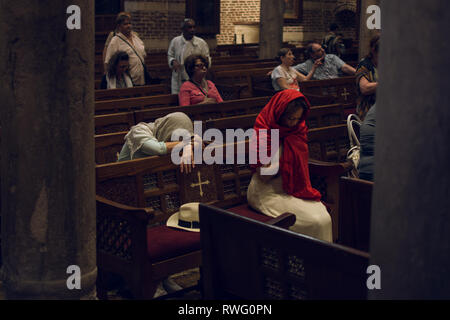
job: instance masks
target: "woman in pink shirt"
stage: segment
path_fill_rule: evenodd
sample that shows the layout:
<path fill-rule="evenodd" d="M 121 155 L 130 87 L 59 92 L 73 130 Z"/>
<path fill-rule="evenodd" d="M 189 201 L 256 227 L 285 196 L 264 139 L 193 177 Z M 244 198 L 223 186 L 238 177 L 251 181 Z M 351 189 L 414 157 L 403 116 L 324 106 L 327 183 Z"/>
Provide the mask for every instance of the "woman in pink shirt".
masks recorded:
<path fill-rule="evenodd" d="M 184 82 L 179 91 L 179 105 L 184 106 L 197 104 L 214 103 L 224 102 L 213 82 L 205 79 L 209 65 L 208 64 L 208 60 L 202 55 L 191 55 L 186 58 L 184 63 L 186 71 L 190 78 L 189 80 Z"/>

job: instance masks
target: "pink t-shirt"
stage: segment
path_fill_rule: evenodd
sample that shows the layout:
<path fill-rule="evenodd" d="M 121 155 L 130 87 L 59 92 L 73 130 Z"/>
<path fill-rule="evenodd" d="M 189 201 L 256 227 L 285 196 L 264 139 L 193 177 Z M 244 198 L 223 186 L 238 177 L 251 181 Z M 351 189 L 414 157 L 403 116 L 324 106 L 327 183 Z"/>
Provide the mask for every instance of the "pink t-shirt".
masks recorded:
<path fill-rule="evenodd" d="M 179 105 L 182 106 L 193 105 L 201 103 L 205 99 L 205 95 L 195 84 L 190 81 L 185 81 L 181 87 L 179 93 Z M 215 99 L 217 103 L 224 102 L 213 82 L 207 80 L 208 87 L 208 91 L 207 96 L 208 97 Z"/>

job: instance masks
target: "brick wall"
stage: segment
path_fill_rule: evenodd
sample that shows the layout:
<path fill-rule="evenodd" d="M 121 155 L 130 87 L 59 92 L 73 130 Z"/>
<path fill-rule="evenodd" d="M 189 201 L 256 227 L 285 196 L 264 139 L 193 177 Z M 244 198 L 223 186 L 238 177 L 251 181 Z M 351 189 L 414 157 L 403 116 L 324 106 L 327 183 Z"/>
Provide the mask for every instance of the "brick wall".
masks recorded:
<path fill-rule="evenodd" d="M 235 27 L 234 22 L 259 22 L 260 18 L 260 0 L 221 0 L 221 24 L 220 29 L 221 33 L 216 36 L 218 45 L 225 44 L 232 44 L 234 40 Z"/>
<path fill-rule="evenodd" d="M 185 16 L 185 0 L 138 0 L 130 1 L 124 0 L 124 9 L 131 13 L 133 26 L 134 30 L 139 33 L 140 37 L 143 41 L 148 52 L 160 52 L 167 51 L 170 41 L 174 37 L 181 34 L 180 26 Z"/>
<path fill-rule="evenodd" d="M 161 52 L 166 51 L 171 39 L 181 33 L 180 25 L 185 15 L 186 6 L 184 0 L 136 0 L 130 1 L 124 0 L 125 11 L 131 12 L 135 31 L 139 32 L 148 52 Z M 356 11 L 356 0 L 303 0 L 303 21 L 299 23 L 289 23 L 284 26 L 284 40 L 296 45 L 300 45 L 312 39 L 321 39 L 325 34 L 330 23 L 335 21 L 336 12 L 346 9 Z M 259 22 L 260 16 L 260 0 L 221 0 L 221 33 L 216 36 L 217 45 L 234 43 L 235 23 L 244 22 Z M 355 39 L 356 35 L 355 28 L 340 29 L 344 36 Z M 215 39 L 206 39 L 212 50 L 216 44 Z"/>
<path fill-rule="evenodd" d="M 300 23 L 287 23 L 284 27 L 284 31 L 283 40 L 295 45 L 300 45 L 310 40 L 321 39 L 326 34 L 328 27 L 331 22 L 335 22 L 335 17 L 336 13 L 342 10 L 351 10 L 356 13 L 356 0 L 303 0 L 303 21 Z M 217 44 L 232 44 L 234 40 L 235 26 L 235 22 L 259 22 L 260 16 L 260 0 L 221 0 L 221 32 L 217 37 Z M 344 34 L 344 37 L 356 38 L 356 28 L 341 28 L 340 32 Z"/>

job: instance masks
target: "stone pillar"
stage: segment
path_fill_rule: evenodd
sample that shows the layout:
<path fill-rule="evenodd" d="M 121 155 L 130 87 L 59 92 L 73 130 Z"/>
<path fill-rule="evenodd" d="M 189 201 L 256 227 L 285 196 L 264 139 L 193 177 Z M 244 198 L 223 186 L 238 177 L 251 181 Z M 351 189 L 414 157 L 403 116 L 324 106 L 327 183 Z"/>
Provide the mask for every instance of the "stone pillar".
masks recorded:
<path fill-rule="evenodd" d="M 373 14 L 367 14 L 367 8 L 372 5 L 376 5 L 380 6 L 381 0 L 357 0 L 361 2 L 360 10 L 361 10 L 359 15 L 360 19 L 359 42 L 359 60 L 363 59 L 369 53 L 369 49 L 370 43 L 371 38 L 381 31 L 376 29 L 372 30 L 368 29 L 367 24 L 367 19 Z"/>
<path fill-rule="evenodd" d="M 284 18 L 283 20 L 285 2 L 277 0 L 261 0 L 260 19 L 260 29 L 259 52 L 259 58 L 264 59 L 274 58 L 277 54 L 282 45 L 283 37 L 283 30 Z"/>
<path fill-rule="evenodd" d="M 0 0 L 0 32 L 2 36 L 2 44 L 0 48 L 1 144 L 1 174 L 2 192 L 1 227 L 4 285 L 8 299 L 78 299 L 95 298 L 96 264 L 96 240 L 93 101 L 94 100 L 94 0 L 32 1 L 18 0 L 14 1 Z M 65 12 L 70 5 L 77 5 L 81 10 L 81 30 L 67 30 L 66 21 L 71 15 Z M 74 273 L 68 274 L 67 270 L 70 265 L 79 266 L 81 273 L 81 289 L 68 290 L 66 281 Z"/>
<path fill-rule="evenodd" d="M 450 27 L 450 2 L 441 0 L 411 0 L 407 2 L 382 0 L 383 28 L 379 67 L 380 84 L 378 88 L 377 99 L 375 186 L 373 200 L 371 227 L 371 263 L 381 267 L 381 290 L 369 291 L 369 297 L 373 299 L 450 299 L 450 183 L 450 172 L 448 168 L 450 161 L 450 108 L 446 105 L 450 98 L 450 82 L 444 77 L 450 68 L 448 56 L 450 44 L 447 40 Z"/>

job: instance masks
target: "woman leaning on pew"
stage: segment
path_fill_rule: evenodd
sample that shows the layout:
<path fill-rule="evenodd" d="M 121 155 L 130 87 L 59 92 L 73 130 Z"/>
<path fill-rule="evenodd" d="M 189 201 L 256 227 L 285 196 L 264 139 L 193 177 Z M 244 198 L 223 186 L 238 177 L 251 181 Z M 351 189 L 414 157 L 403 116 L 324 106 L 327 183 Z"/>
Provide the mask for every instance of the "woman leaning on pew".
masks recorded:
<path fill-rule="evenodd" d="M 184 106 L 209 103 L 217 103 L 224 102 L 213 82 L 205 79 L 209 66 L 208 59 L 202 55 L 194 54 L 196 55 L 191 55 L 186 58 L 184 64 L 186 71 L 189 77 L 189 80 L 184 82 L 179 91 L 179 105 Z"/>
<path fill-rule="evenodd" d="M 316 60 L 311 70 L 307 76 L 305 76 L 296 70 L 292 67 L 295 57 L 292 52 L 289 48 L 281 48 L 276 58 L 281 64 L 274 69 L 271 73 L 272 85 L 275 91 L 279 91 L 287 89 L 292 89 L 299 90 L 299 82 L 304 81 L 310 80 L 315 72 L 318 66 L 322 65 L 322 59 Z"/>
<path fill-rule="evenodd" d="M 192 121 L 185 113 L 179 112 L 174 112 L 149 123 L 141 122 L 131 128 L 125 137 L 125 142 L 121 150 L 117 161 L 124 161 L 138 159 L 152 156 L 169 154 L 180 142 L 171 140 L 174 133 L 178 136 L 183 136 L 188 133 L 193 141 L 183 147 L 183 151 L 180 160 L 180 171 L 190 173 L 195 166 L 193 161 L 193 153 L 192 149 L 198 144 L 202 143 L 201 137 L 194 135 L 194 131 Z"/>
<path fill-rule="evenodd" d="M 330 216 L 321 200 L 321 193 L 312 187 L 309 175 L 308 159 L 307 130 L 305 120 L 309 112 L 310 106 L 306 98 L 298 90 L 288 89 L 275 94 L 257 117 L 254 127 L 255 132 L 250 142 L 250 151 L 257 156 L 258 162 L 251 165 L 254 171 L 247 193 L 247 199 L 250 206 L 268 216 L 277 217 L 287 211 L 296 215 L 296 222 L 289 230 L 329 242 L 332 242 L 332 224 Z M 264 165 L 260 160 L 261 154 L 272 156 L 271 163 Z M 278 137 L 275 133 L 273 129 L 278 131 Z M 274 141 L 279 143 L 273 145 Z"/>

